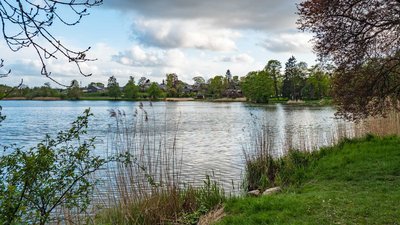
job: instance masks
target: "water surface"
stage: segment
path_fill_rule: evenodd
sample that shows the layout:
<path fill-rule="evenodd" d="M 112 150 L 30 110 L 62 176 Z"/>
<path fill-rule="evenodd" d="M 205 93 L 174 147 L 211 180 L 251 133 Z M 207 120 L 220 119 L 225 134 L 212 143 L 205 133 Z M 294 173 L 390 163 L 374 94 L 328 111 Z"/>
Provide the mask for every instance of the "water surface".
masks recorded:
<path fill-rule="evenodd" d="M 143 109 L 148 113 L 148 121 L 168 138 L 176 135 L 177 147 L 183 154 L 182 172 L 188 179 L 196 180 L 200 177 L 203 178 L 206 173 L 213 171 L 225 185 L 230 186 L 232 182 L 237 185 L 240 181 L 244 166 L 243 149 L 250 149 L 255 131 L 263 125 L 267 126 L 272 140 L 274 155 L 279 156 L 284 154 L 284 146 L 289 143 L 294 146 L 301 145 L 310 149 L 314 147 L 328 144 L 335 135 L 335 127 L 352 125 L 334 118 L 334 109 L 330 107 L 306 107 L 282 105 L 255 105 L 243 103 L 178 102 L 143 102 Z M 15 143 L 19 146 L 31 147 L 43 139 L 45 134 L 55 135 L 58 131 L 69 128 L 71 122 L 86 109 L 90 108 L 94 115 L 89 128 L 89 136 L 96 136 L 96 151 L 100 154 L 107 151 L 107 146 L 110 146 L 110 137 L 116 124 L 115 119 L 110 117 L 109 109 L 117 109 L 125 113 L 128 120 L 133 119 L 133 115 L 141 109 L 140 102 L 90 101 L 0 101 L 3 112 L 7 117 L 0 127 L 0 145 L 7 145 Z"/>

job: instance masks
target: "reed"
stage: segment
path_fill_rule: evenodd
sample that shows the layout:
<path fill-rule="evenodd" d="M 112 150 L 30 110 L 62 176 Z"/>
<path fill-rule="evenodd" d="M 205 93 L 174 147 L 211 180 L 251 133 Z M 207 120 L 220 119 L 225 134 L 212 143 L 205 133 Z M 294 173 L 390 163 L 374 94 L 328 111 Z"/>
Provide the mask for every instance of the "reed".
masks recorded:
<path fill-rule="evenodd" d="M 116 121 L 111 129 L 109 143 L 109 155 L 125 155 L 127 160 L 109 164 L 106 172 L 107 180 L 103 183 L 108 183 L 106 193 L 111 193 L 104 199 L 105 209 L 97 212 L 94 220 L 94 224 L 196 224 L 200 216 L 220 205 L 225 200 L 225 194 L 218 182 L 214 181 L 214 177 L 207 175 L 202 186 L 194 187 L 184 183 L 181 174 L 183 156 L 177 144 L 177 132 L 179 128 L 179 122 L 168 124 L 164 118 L 155 118 L 154 113 L 149 113 L 141 103 L 131 119 L 124 112 L 117 110 L 110 110 L 110 116 Z"/>

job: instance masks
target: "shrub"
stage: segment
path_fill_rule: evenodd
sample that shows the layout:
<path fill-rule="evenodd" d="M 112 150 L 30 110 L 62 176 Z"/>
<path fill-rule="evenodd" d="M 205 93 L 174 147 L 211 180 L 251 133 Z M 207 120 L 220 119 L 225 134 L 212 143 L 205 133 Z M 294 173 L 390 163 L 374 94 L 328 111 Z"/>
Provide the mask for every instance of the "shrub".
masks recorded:
<path fill-rule="evenodd" d="M 92 154 L 94 138 L 84 140 L 81 136 L 86 134 L 89 117 L 93 115 L 87 109 L 83 115 L 78 117 L 69 130 L 57 134 L 55 138 L 51 138 L 49 135 L 35 147 L 25 150 L 12 146 L 5 148 L 5 154 L 0 157 L 0 224 L 44 224 L 58 216 L 53 213 L 57 208 L 62 206 L 78 213 L 84 212 L 90 204 L 91 197 L 96 180 L 88 177 L 108 162 L 108 161 Z"/>

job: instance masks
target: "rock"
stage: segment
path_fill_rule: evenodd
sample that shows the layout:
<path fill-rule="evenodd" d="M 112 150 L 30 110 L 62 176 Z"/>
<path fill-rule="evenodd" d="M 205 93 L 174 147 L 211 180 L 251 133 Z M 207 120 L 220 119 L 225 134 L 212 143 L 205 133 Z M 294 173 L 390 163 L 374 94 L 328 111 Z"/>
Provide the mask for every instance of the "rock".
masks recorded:
<path fill-rule="evenodd" d="M 248 194 L 248 195 L 257 197 L 258 196 L 260 195 L 260 191 L 258 190 L 251 190 L 253 191 L 249 191 Z"/>
<path fill-rule="evenodd" d="M 279 187 L 273 187 L 275 188 L 270 188 L 264 191 L 262 195 L 270 195 L 281 192 L 282 189 Z"/>

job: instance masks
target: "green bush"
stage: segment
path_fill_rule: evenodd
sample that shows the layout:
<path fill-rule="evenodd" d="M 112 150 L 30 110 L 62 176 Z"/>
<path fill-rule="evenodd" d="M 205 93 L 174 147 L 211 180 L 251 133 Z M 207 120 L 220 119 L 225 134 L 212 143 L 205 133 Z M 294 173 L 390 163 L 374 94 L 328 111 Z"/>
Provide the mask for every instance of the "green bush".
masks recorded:
<path fill-rule="evenodd" d="M 78 213 L 84 212 L 90 204 L 92 194 L 96 181 L 88 176 L 95 172 L 108 161 L 92 154 L 94 138 L 85 140 L 80 136 L 86 134 L 89 118 L 92 114 L 87 109 L 83 115 L 78 117 L 69 130 L 57 134 L 55 138 L 48 136 L 35 147 L 25 150 L 12 146 L 5 149 L 5 154 L 0 157 L 0 224 L 44 224 L 54 219 L 57 215 L 53 213 L 56 209 L 62 206 Z"/>

